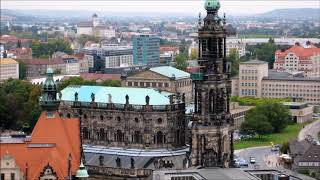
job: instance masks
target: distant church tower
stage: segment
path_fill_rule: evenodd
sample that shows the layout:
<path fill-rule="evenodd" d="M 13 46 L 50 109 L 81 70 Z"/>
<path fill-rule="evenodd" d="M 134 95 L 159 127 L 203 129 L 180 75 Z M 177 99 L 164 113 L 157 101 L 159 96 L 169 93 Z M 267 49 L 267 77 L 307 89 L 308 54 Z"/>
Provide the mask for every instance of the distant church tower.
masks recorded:
<path fill-rule="evenodd" d="M 203 19 L 203 24 L 199 21 L 199 38 L 199 55 L 198 60 L 199 68 L 199 72 L 192 73 L 192 76 L 195 89 L 194 100 L 195 107 L 194 124 L 192 131 L 192 149 L 191 160 L 193 166 L 214 167 L 229 167 L 233 165 L 233 120 L 230 114 L 229 107 L 229 99 L 231 92 L 230 69 L 226 61 L 226 39 L 225 18 L 221 19 L 218 15 L 220 4 L 218 0 L 205 0 L 205 8 L 207 11 L 207 16 Z"/>
<path fill-rule="evenodd" d="M 99 24 L 99 19 L 96 13 L 94 15 L 93 13 L 92 19 L 93 27 L 97 27 Z"/>

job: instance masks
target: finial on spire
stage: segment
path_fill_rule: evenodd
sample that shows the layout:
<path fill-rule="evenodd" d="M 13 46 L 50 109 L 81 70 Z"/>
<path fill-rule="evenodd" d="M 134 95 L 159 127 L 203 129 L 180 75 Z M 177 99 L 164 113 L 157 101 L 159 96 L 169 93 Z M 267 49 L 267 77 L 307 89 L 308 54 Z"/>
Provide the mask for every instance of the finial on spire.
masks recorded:
<path fill-rule="evenodd" d="M 201 13 L 199 12 L 198 25 L 200 28 L 201 26 Z"/>

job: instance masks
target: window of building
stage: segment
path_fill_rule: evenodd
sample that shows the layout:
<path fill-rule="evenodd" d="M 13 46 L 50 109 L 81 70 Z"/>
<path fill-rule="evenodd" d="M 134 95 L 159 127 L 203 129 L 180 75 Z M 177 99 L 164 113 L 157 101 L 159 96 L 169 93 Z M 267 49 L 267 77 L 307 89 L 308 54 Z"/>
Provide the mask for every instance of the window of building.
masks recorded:
<path fill-rule="evenodd" d="M 158 83 L 158 87 L 163 87 L 163 83 Z"/>
<path fill-rule="evenodd" d="M 146 87 L 150 87 L 150 82 L 146 82 Z"/>
<path fill-rule="evenodd" d="M 15 173 L 11 173 L 11 180 L 15 180 Z"/>
<path fill-rule="evenodd" d="M 128 82 L 128 86 L 132 86 L 132 82 Z"/>
<path fill-rule="evenodd" d="M 144 82 L 140 82 L 140 87 L 144 87 Z"/>
<path fill-rule="evenodd" d="M 4 180 L 5 176 L 5 174 L 3 173 L 1 173 L 1 180 Z"/>
<path fill-rule="evenodd" d="M 156 82 L 152 82 L 152 87 L 156 87 Z"/>
<path fill-rule="evenodd" d="M 118 116 L 117 119 L 118 123 L 119 122 L 121 121 L 121 117 Z"/>
<path fill-rule="evenodd" d="M 134 82 L 134 86 L 138 86 L 138 82 Z"/>
<path fill-rule="evenodd" d="M 157 120 L 160 125 L 163 121 L 162 118 L 158 118 L 158 120 Z"/>
<path fill-rule="evenodd" d="M 169 87 L 169 84 L 168 83 L 164 83 L 164 85 L 165 87 Z"/>
<path fill-rule="evenodd" d="M 139 119 L 137 118 L 135 118 L 135 122 L 138 123 L 139 121 Z"/>
<path fill-rule="evenodd" d="M 104 119 L 103 115 L 100 115 L 100 120 L 103 120 Z"/>

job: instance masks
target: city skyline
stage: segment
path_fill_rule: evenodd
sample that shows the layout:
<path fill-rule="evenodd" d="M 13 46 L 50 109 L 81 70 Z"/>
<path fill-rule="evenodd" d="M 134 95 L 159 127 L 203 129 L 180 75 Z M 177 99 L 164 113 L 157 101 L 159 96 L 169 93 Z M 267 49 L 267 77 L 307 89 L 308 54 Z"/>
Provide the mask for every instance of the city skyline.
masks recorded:
<path fill-rule="evenodd" d="M 64 6 L 55 6 L 57 2 L 55 1 L 1 1 L 1 5 L 2 9 L 14 9 L 33 10 L 37 9 L 48 10 L 81 10 L 103 12 L 124 12 L 128 13 L 141 12 L 150 13 L 161 12 L 163 13 L 170 12 L 186 14 L 192 14 L 200 12 L 204 12 L 203 7 L 203 1 L 197 0 L 183 1 L 179 0 L 171 1 L 160 1 L 156 0 L 152 1 L 142 1 L 144 0 L 135 1 L 77 1 L 77 4 L 74 4 L 74 1 L 62 1 Z M 320 1 L 290 1 L 286 0 L 280 1 L 263 1 L 241 1 L 225 0 L 221 2 L 221 8 L 220 12 L 225 12 L 228 14 L 236 15 L 257 14 L 266 12 L 271 11 L 276 9 L 293 8 L 311 8 L 320 7 Z"/>

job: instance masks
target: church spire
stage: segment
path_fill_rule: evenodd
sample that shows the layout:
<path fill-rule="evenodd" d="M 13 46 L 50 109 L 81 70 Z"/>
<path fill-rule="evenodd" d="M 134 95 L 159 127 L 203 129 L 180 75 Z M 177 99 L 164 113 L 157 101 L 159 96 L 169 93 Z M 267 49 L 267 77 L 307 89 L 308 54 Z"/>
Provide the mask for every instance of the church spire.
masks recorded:
<path fill-rule="evenodd" d="M 46 76 L 47 76 L 45 81 L 42 86 L 42 95 L 40 99 L 40 104 L 42 108 L 43 111 L 46 111 L 48 116 L 52 115 L 53 113 L 53 112 L 57 111 L 60 102 L 57 98 L 57 90 L 58 92 L 57 86 L 53 78 L 53 69 L 49 67 L 48 69 L 47 67 Z"/>

